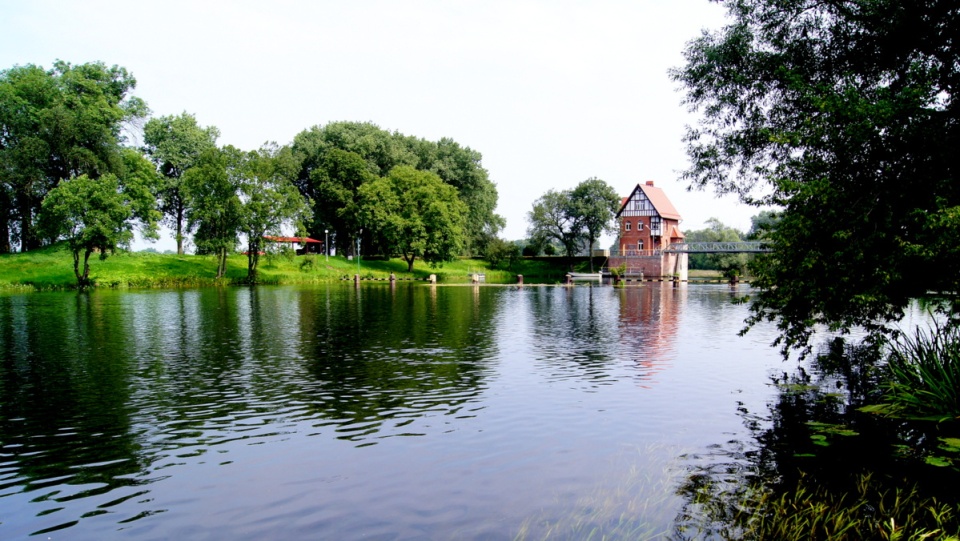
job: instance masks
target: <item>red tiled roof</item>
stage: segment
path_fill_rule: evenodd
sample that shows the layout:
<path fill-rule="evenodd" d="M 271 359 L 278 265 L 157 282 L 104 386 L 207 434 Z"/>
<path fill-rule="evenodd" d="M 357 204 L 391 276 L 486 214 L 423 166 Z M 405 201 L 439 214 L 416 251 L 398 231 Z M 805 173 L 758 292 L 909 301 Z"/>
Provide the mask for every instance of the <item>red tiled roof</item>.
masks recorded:
<path fill-rule="evenodd" d="M 660 216 L 667 219 L 682 220 L 679 213 L 664 193 L 663 190 L 652 185 L 652 180 L 644 184 L 639 184 L 632 190 L 630 195 L 622 199 L 620 208 L 617 214 L 618 216 L 622 213 L 627 202 L 637 190 L 642 190 Z"/>
<path fill-rule="evenodd" d="M 291 237 L 273 236 L 269 236 L 265 235 L 263 238 L 274 242 L 295 243 L 323 243 L 321 241 L 307 237 Z"/>

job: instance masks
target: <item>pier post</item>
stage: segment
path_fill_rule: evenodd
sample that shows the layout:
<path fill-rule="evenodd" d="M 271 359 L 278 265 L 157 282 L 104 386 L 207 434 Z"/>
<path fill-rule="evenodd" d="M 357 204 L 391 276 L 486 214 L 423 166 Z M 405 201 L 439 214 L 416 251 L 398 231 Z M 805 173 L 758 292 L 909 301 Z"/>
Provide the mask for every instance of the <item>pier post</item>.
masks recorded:
<path fill-rule="evenodd" d="M 517 284 L 522 286 L 524 282 L 523 281 L 523 276 L 522 274 L 518 274 L 517 277 Z"/>
<path fill-rule="evenodd" d="M 354 282 L 357 287 L 361 286 L 360 285 L 360 274 L 355 274 L 354 277 Z"/>
<path fill-rule="evenodd" d="M 434 285 L 435 285 L 437 280 L 435 274 L 431 274 L 428 279 L 431 284 Z"/>

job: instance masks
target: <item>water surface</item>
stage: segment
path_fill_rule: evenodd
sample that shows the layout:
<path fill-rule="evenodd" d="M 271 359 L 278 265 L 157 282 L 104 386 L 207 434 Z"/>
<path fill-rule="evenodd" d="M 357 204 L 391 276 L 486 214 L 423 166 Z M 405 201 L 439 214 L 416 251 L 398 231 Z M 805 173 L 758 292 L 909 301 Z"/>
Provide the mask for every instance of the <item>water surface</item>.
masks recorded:
<path fill-rule="evenodd" d="M 7 294 L 0 297 L 0 538 L 103 539 L 447 539 L 578 538 L 582 532 L 565 525 L 572 520 L 592 520 L 602 529 L 628 515 L 632 531 L 654 537 L 668 532 L 682 502 L 675 492 L 681 462 L 719 443 L 746 437 L 741 411 L 762 408 L 773 395 L 768 375 L 783 368 L 766 327 L 738 338 L 747 307 L 731 302 L 747 290 L 721 285 L 645 285 L 639 288 L 583 287 L 446 287 L 331 284 L 317 287 L 274 287 L 160 291 Z"/>

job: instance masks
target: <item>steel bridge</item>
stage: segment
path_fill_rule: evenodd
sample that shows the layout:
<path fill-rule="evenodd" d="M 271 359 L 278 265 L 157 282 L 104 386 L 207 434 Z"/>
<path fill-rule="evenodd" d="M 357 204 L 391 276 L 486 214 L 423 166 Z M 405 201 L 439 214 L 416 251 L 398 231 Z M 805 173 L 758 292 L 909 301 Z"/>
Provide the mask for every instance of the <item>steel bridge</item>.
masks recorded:
<path fill-rule="evenodd" d="M 738 242 L 694 242 L 672 243 L 662 250 L 665 253 L 685 253 L 689 254 L 702 253 L 768 253 L 772 250 L 761 241 L 740 241 Z"/>

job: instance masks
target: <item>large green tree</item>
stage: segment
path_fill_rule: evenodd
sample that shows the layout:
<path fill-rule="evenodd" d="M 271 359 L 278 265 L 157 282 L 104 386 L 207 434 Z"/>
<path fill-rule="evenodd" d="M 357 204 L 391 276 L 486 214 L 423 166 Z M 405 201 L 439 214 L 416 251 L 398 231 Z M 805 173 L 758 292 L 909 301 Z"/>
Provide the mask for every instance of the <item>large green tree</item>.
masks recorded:
<path fill-rule="evenodd" d="M 309 227 L 311 234 L 320 236 L 325 229 L 333 232 L 336 246 L 343 253 L 351 253 L 354 248 L 354 237 L 359 230 L 357 219 L 357 201 L 360 188 L 363 184 L 385 176 L 396 166 L 405 165 L 434 173 L 444 182 L 455 188 L 459 197 L 469 207 L 467 235 L 462 247 L 464 253 L 482 253 L 486 245 L 505 225 L 503 218 L 494 213 L 498 196 L 496 187 L 481 164 L 481 154 L 448 138 L 435 142 L 384 130 L 371 123 L 337 122 L 304 130 L 295 137 L 292 148 L 301 166 L 295 182 L 301 193 L 314 202 L 314 218 Z M 363 243 L 376 243 L 379 238 L 364 234 Z M 367 248 L 382 249 L 379 245 L 371 244 Z"/>
<path fill-rule="evenodd" d="M 222 151 L 216 148 L 205 150 L 194 165 L 183 173 L 182 189 L 187 205 L 187 229 L 195 231 L 194 240 L 198 254 L 213 254 L 217 260 L 216 278 L 224 278 L 228 255 L 234 251 L 239 240 L 239 234 L 242 226 L 243 209 L 237 177 L 229 174 L 230 165 L 243 159 L 242 153 L 231 147 Z"/>
<path fill-rule="evenodd" d="M 189 202 L 183 187 L 184 175 L 189 169 L 197 164 L 204 152 L 215 148 L 219 132 L 216 127 L 201 127 L 193 115 L 185 112 L 177 116 L 166 116 L 150 119 L 144 127 L 145 151 L 155 163 L 159 172 L 163 175 L 163 181 L 158 192 L 161 210 L 165 217 L 166 224 L 172 228 L 177 245 L 177 253 L 182 255 L 184 251 L 183 243 L 189 231 L 187 215 L 189 208 Z"/>
<path fill-rule="evenodd" d="M 556 191 L 551 189 L 535 201 L 532 209 L 528 214 L 529 227 L 528 234 L 535 244 L 543 245 L 555 240 L 563 246 L 567 257 L 573 257 L 584 244 L 584 228 L 579 216 L 575 211 L 570 190 Z"/>
<path fill-rule="evenodd" d="M 692 165 L 685 175 L 693 186 L 711 186 L 721 193 L 734 193 L 747 203 L 776 205 L 783 211 L 769 239 L 774 253 L 759 259 L 750 324 L 769 319 L 777 323 L 784 352 L 795 347 L 806 352 L 816 324 L 843 331 L 862 325 L 875 337 L 899 318 L 910 299 L 934 290 L 954 294 L 960 287 L 960 178 L 960 104 L 953 98 L 960 83 L 960 4 L 952 0 L 739 0 L 726 2 L 730 24 L 688 44 L 685 65 L 672 73 L 686 88 L 688 105 L 702 114 L 699 125 L 690 129 L 686 137 Z"/>
<path fill-rule="evenodd" d="M 49 236 L 54 239 L 65 238 L 73 256 L 74 269 L 78 287 L 82 288 L 91 284 L 89 258 L 94 252 L 98 252 L 100 259 L 104 259 L 119 247 L 126 246 L 132 241 L 135 221 L 139 220 L 145 237 L 155 237 L 158 214 L 155 210 L 153 195 L 145 186 L 152 170 L 141 168 L 127 171 L 125 182 L 111 172 L 96 178 L 83 175 L 62 182 L 48 193 L 42 204 L 42 221 Z"/>
<path fill-rule="evenodd" d="M 298 164 L 289 147 L 280 147 L 273 143 L 267 143 L 258 150 L 242 153 L 228 147 L 227 151 L 235 155 L 229 170 L 238 186 L 242 207 L 240 219 L 242 233 L 246 236 L 248 260 L 248 281 L 254 284 L 257 280 L 257 270 L 260 252 L 264 249 L 265 235 L 282 235 L 284 226 L 302 233 L 311 214 L 311 201 L 302 197 L 292 181 L 297 173 Z"/>
<path fill-rule="evenodd" d="M 572 191 L 570 195 L 572 211 L 579 219 L 591 256 L 594 245 L 601 235 L 605 232 L 614 230 L 615 224 L 614 219 L 619 208 L 621 199 L 616 190 L 604 181 L 595 177 L 592 177 L 578 184 Z M 592 257 L 590 257 L 590 273 L 594 270 Z"/>
<path fill-rule="evenodd" d="M 129 95 L 136 83 L 134 77 L 123 68 L 97 62 L 77 65 L 57 60 L 49 71 L 34 65 L 18 66 L 0 72 L 0 200 L 0 252 L 9 252 L 14 241 L 19 241 L 21 251 L 39 247 L 43 240 L 37 231 L 37 215 L 44 197 L 63 180 L 84 175 L 94 179 L 107 173 L 118 173 L 123 168 L 120 149 L 125 123 L 147 116 L 147 107 L 141 99 Z"/>
<path fill-rule="evenodd" d="M 397 166 L 385 177 L 360 187 L 361 207 L 365 228 L 383 244 L 388 253 L 399 253 L 408 264 L 408 271 L 412 272 L 415 260 L 419 258 L 433 265 L 452 260 L 461 253 L 465 239 L 465 227 L 468 214 L 468 207 L 458 196 L 456 189 L 445 183 L 435 174 L 417 170 L 409 166 Z"/>

